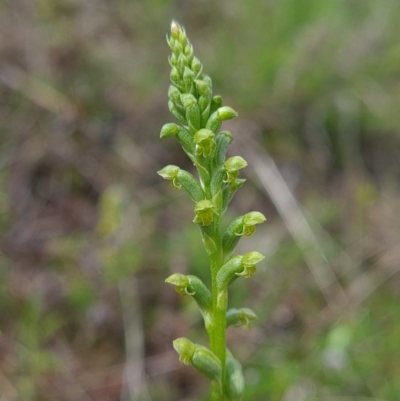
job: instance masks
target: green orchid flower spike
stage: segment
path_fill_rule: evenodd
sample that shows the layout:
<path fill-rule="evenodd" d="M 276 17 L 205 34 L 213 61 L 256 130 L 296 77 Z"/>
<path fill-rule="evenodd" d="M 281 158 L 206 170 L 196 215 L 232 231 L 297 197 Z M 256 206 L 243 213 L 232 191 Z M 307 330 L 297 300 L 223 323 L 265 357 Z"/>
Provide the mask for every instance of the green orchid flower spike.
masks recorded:
<path fill-rule="evenodd" d="M 247 166 L 247 162 L 240 156 L 226 157 L 227 149 L 233 138 L 232 132 L 220 130 L 224 121 L 237 117 L 238 113 L 233 108 L 223 105 L 221 96 L 213 94 L 212 79 L 203 73 L 203 65 L 195 55 L 183 27 L 173 20 L 167 41 L 171 51 L 169 62 L 171 66 L 170 78 L 171 82 L 168 92 L 168 108 L 177 121 L 164 124 L 160 134 L 161 138 L 175 138 L 194 165 L 197 171 L 197 177 L 175 165 L 169 165 L 158 171 L 159 175 L 170 182 L 175 189 L 184 189 L 194 203 L 194 215 L 193 222 L 198 225 L 209 260 L 211 289 L 196 276 L 175 273 L 166 279 L 167 283 L 173 285 L 180 295 L 192 297 L 197 304 L 203 317 L 209 341 L 208 347 L 194 343 L 184 337 L 174 340 L 173 345 L 183 363 L 192 365 L 210 380 L 211 401 L 241 401 L 245 385 L 240 363 L 234 358 L 226 343 L 226 329 L 231 326 L 241 326 L 247 328 L 258 318 L 250 308 L 228 308 L 228 288 L 234 281 L 249 278 L 257 271 L 255 265 L 265 258 L 258 252 L 249 252 L 243 255 L 234 255 L 235 248 L 240 238 L 251 236 L 256 230 L 256 225 L 263 223 L 266 219 L 260 212 L 252 211 L 236 218 L 222 231 L 223 216 L 234 194 L 244 183 L 246 179 L 239 178 L 240 170 Z"/>

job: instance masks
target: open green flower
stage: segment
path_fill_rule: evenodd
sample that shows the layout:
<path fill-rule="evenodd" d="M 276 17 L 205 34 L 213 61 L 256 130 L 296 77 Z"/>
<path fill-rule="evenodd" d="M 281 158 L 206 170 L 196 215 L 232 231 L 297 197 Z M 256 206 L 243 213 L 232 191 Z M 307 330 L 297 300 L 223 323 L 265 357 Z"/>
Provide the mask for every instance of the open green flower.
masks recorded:
<path fill-rule="evenodd" d="M 212 297 L 210 292 L 206 286 L 197 276 L 189 275 L 184 275 L 179 273 L 175 273 L 168 277 L 165 281 L 166 283 L 174 285 L 176 290 L 179 294 L 184 296 L 188 295 L 192 296 L 199 306 L 202 311 L 206 312 L 210 310 L 212 303 Z"/>
<path fill-rule="evenodd" d="M 198 223 L 204 226 L 209 226 L 212 222 L 213 221 L 215 216 L 218 215 L 216 208 L 213 202 L 209 200 L 202 200 L 196 204 L 194 209 L 195 217 L 193 221 L 193 222 Z"/>
<path fill-rule="evenodd" d="M 248 267 L 256 264 L 263 260 L 265 258 L 263 255 L 256 251 L 252 251 L 254 252 L 249 252 L 244 255 L 243 256 L 242 262 L 243 266 Z"/>
<path fill-rule="evenodd" d="M 242 227 L 242 231 L 236 234 L 236 235 L 243 236 L 251 236 L 256 230 L 256 225 L 262 223 L 267 220 L 266 219 L 265 217 L 262 213 L 255 211 L 247 213 L 243 217 L 242 222 L 243 226 Z"/>
<path fill-rule="evenodd" d="M 226 174 L 226 176 L 224 180 L 225 183 L 234 183 L 238 176 L 239 172 L 239 170 L 247 166 L 247 163 L 242 157 L 238 156 L 234 156 L 229 158 L 225 161 L 224 166 Z"/>
<path fill-rule="evenodd" d="M 247 329 L 251 327 L 252 322 L 256 321 L 257 317 L 255 313 L 251 309 L 247 308 L 242 308 L 238 309 L 236 308 L 232 308 L 227 311 L 226 318 L 226 323 L 227 327 L 230 326 L 243 327 Z"/>
<path fill-rule="evenodd" d="M 194 295 L 195 291 L 194 290 L 190 291 L 189 286 L 189 281 L 188 277 L 182 274 L 176 273 L 168 277 L 165 281 L 167 283 L 174 285 L 177 292 L 181 295 Z"/>
<path fill-rule="evenodd" d="M 168 165 L 162 169 L 157 172 L 161 177 L 171 182 L 171 184 L 174 188 L 179 190 L 182 187 L 178 179 L 178 175 L 180 171 L 180 168 L 176 166 L 172 165 Z"/>
<path fill-rule="evenodd" d="M 194 140 L 196 144 L 195 152 L 197 156 L 202 155 L 203 157 L 212 156 L 214 152 L 216 144 L 215 139 L 215 134 L 210 130 L 206 129 L 202 129 L 197 131 L 194 136 Z"/>

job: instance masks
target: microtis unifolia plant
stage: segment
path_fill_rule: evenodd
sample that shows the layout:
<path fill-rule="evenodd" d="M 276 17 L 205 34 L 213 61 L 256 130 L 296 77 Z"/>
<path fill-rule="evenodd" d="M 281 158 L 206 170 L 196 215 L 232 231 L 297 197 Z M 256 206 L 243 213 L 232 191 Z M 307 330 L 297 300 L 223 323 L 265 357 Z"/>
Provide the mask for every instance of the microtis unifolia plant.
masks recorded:
<path fill-rule="evenodd" d="M 234 138 L 229 131 L 220 130 L 223 121 L 237 117 L 237 112 L 230 107 L 222 105 L 221 95 L 213 95 L 211 78 L 204 74 L 201 62 L 194 56 L 193 49 L 183 28 L 173 21 L 171 25 L 171 33 L 167 41 L 172 52 L 169 61 L 172 68 L 170 78 L 172 83 L 168 92 L 170 111 L 179 123 L 168 123 L 162 126 L 160 138 L 175 137 L 197 169 L 198 179 L 188 172 L 174 165 L 169 165 L 157 172 L 160 176 L 169 181 L 175 189 L 184 189 L 194 203 L 194 222 L 199 226 L 203 244 L 208 255 L 212 288 L 208 288 L 197 276 L 175 273 L 166 279 L 167 283 L 174 285 L 179 294 L 191 296 L 197 304 L 203 317 L 209 340 L 209 348 L 195 343 L 184 337 L 176 339 L 173 344 L 181 362 L 192 365 L 211 380 L 211 401 L 239 401 L 243 395 L 244 383 L 241 365 L 233 356 L 226 344 L 226 328 L 233 325 L 248 327 L 257 317 L 250 308 L 236 308 L 228 309 L 228 286 L 238 278 L 249 278 L 256 272 L 255 265 L 264 258 L 260 253 L 253 251 L 240 256 L 234 253 L 236 245 L 242 236 L 250 236 L 255 232 L 256 226 L 266 220 L 262 213 L 254 211 L 235 218 L 223 231 L 222 226 L 223 216 L 234 194 L 243 184 L 245 180 L 239 177 L 239 171 L 248 164 L 241 156 L 226 157 L 227 148 Z"/>

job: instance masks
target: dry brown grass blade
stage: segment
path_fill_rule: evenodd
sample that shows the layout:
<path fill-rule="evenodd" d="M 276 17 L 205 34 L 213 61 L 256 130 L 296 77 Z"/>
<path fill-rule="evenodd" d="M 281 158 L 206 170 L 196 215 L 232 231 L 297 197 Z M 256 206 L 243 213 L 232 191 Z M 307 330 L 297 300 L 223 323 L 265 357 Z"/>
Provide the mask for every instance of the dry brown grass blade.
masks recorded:
<path fill-rule="evenodd" d="M 121 401 L 152 401 L 146 384 L 144 374 L 144 336 L 141 317 L 142 314 L 138 297 L 138 289 L 136 281 L 133 277 L 129 279 L 125 279 L 119 283 L 119 289 L 124 326 L 126 357 L 123 385 L 121 393 Z"/>

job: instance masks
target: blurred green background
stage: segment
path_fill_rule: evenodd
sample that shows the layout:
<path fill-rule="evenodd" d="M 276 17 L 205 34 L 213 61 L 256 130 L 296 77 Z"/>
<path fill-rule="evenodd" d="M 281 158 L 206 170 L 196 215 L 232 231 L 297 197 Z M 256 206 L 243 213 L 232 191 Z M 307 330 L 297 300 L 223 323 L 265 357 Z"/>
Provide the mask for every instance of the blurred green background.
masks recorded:
<path fill-rule="evenodd" d="M 191 299 L 181 299 L 163 280 L 173 272 L 193 272 L 208 281 L 206 260 L 196 225 L 192 223 L 192 204 L 184 194 L 175 191 L 155 173 L 167 163 L 192 168 L 176 141 L 158 139 L 161 125 L 174 120 L 166 108 L 169 81 L 168 48 L 164 40 L 172 17 L 184 25 L 207 74 L 213 78 L 215 93 L 223 95 L 224 103 L 239 111 L 240 117 L 225 126 L 236 136 L 230 154 L 242 154 L 250 165 L 243 174 L 248 180 L 233 202 L 229 218 L 254 209 L 263 212 L 269 220 L 251 239 L 242 240 L 241 250 L 258 250 L 267 256 L 254 278 L 235 283 L 229 304 L 254 308 L 260 320 L 250 332 L 229 328 L 229 346 L 243 365 L 248 386 L 243 401 L 396 401 L 400 399 L 400 274 L 400 188 L 400 112 L 400 2 L 396 0 L 225 0 L 217 1 L 121 0 L 4 0 L 0 2 L 0 395 L 1 401 L 134 401 L 207 400 L 207 382 L 190 367 L 182 367 L 172 347 L 171 340 L 183 335 L 206 345 L 202 320 Z"/>

